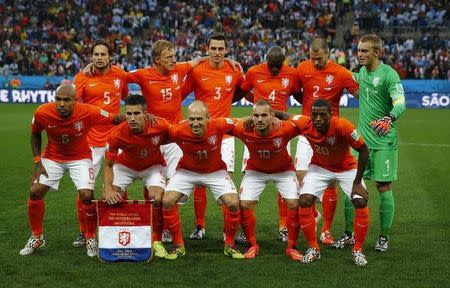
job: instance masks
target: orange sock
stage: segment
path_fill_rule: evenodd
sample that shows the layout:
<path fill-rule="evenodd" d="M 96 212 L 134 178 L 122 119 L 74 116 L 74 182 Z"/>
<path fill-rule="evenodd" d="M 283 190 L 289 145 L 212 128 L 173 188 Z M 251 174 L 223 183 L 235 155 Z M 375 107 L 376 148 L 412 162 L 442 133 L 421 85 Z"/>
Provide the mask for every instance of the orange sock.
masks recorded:
<path fill-rule="evenodd" d="M 298 209 L 292 210 L 287 209 L 287 219 L 288 239 L 288 243 L 287 247 L 289 248 L 293 248 L 297 244 L 299 229 L 299 214 Z"/>
<path fill-rule="evenodd" d="M 194 194 L 194 210 L 196 221 L 196 226 L 199 225 L 203 228 L 205 228 L 205 219 L 207 200 L 206 191 L 206 187 L 202 186 L 195 186 L 193 194 Z"/>
<path fill-rule="evenodd" d="M 85 232 L 85 224 L 84 220 L 83 207 L 82 202 L 80 198 L 79 193 L 77 193 L 77 198 L 76 202 L 77 208 L 77 212 L 79 227 L 80 232 L 83 233 Z"/>
<path fill-rule="evenodd" d="M 357 250 L 362 249 L 362 247 L 366 238 L 368 232 L 369 218 L 369 211 L 368 207 L 363 207 L 365 208 L 356 208 L 355 211 L 354 232 L 355 242 L 353 249 L 353 250 Z"/>
<path fill-rule="evenodd" d="M 83 210 L 85 226 L 85 237 L 89 239 L 90 238 L 94 238 L 96 233 L 97 223 L 97 214 L 96 207 L 95 203 L 90 203 L 92 204 L 87 205 L 83 203 Z"/>
<path fill-rule="evenodd" d="M 285 201 L 282 198 L 281 194 L 278 192 L 278 199 L 279 217 L 279 229 L 286 228 L 287 226 L 287 205 Z"/>
<path fill-rule="evenodd" d="M 256 238 L 256 219 L 254 215 L 254 210 L 252 209 L 248 209 L 250 210 L 241 210 L 241 225 L 245 235 L 248 241 L 252 246 L 257 245 Z"/>
<path fill-rule="evenodd" d="M 154 207 L 153 205 L 152 210 L 152 241 L 161 241 L 162 237 L 163 227 L 163 220 L 162 207 Z"/>
<path fill-rule="evenodd" d="M 319 248 L 316 235 L 316 224 L 314 214 L 313 215 L 314 206 L 312 207 L 304 208 L 300 207 L 299 210 L 299 222 L 304 235 L 309 244 L 309 247 L 319 249 Z"/>
<path fill-rule="evenodd" d="M 179 216 L 178 205 L 174 206 L 176 207 L 166 209 L 164 208 L 162 209 L 163 213 L 163 217 L 165 225 L 173 238 L 173 244 L 176 245 L 184 245 L 184 241 L 182 235 L 181 225 L 181 221 Z"/>
<path fill-rule="evenodd" d="M 235 238 L 240 222 L 240 211 L 238 210 L 233 212 L 226 207 L 224 218 L 224 223 L 225 241 L 225 245 L 234 245 L 235 243 Z"/>
<path fill-rule="evenodd" d="M 43 219 L 45 212 L 45 205 L 44 200 L 36 200 L 28 199 L 28 214 L 29 222 L 31 229 L 32 233 L 34 236 L 38 236 L 42 235 L 43 231 Z"/>
<path fill-rule="evenodd" d="M 323 226 L 321 231 L 323 232 L 326 230 L 330 230 L 331 232 L 331 225 L 335 214 L 337 203 L 338 198 L 336 188 L 334 187 L 329 187 L 325 189 L 323 196 L 322 202 L 323 220 Z"/>

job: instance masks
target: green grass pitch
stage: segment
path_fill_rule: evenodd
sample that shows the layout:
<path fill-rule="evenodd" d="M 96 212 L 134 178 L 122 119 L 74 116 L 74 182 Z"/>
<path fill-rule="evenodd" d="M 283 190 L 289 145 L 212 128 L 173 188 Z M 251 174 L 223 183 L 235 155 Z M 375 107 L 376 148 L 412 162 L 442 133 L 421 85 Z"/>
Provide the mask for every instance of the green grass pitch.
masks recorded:
<path fill-rule="evenodd" d="M 449 259 L 450 255 L 450 192 L 448 186 L 450 167 L 450 110 L 408 110 L 399 121 L 400 144 L 399 157 L 399 180 L 393 185 L 396 198 L 396 215 L 392 233 L 390 250 L 384 254 L 374 253 L 373 246 L 379 231 L 378 208 L 378 196 L 373 183 L 368 183 L 371 222 L 365 250 L 369 265 L 361 269 L 352 264 L 350 250 L 337 250 L 322 246 L 322 259 L 307 266 L 290 261 L 284 254 L 284 248 L 277 239 L 277 207 L 274 187 L 270 184 L 263 194 L 256 209 L 257 223 L 257 236 L 261 247 L 260 256 L 253 261 L 233 260 L 223 255 L 222 230 L 222 217 L 219 208 L 209 196 L 207 215 L 207 240 L 193 241 L 187 239 L 194 226 L 192 201 L 180 208 L 187 251 L 187 256 L 171 262 L 154 258 L 149 264 L 131 263 L 102 263 L 86 256 L 84 249 L 72 248 L 71 243 L 77 232 L 75 200 L 75 188 L 66 174 L 58 192 L 49 192 L 46 198 L 46 213 L 44 221 L 44 231 L 47 242 L 45 249 L 26 257 L 17 254 L 29 237 L 26 208 L 32 164 L 29 136 L 31 118 L 36 105 L 23 105 L 1 104 L 0 109 L 1 136 L 0 147 L 2 154 L 0 164 L 1 183 L 0 220 L 0 282 L 2 287 L 159 287 L 229 287 L 238 285 L 244 287 L 450 287 Z M 343 202 L 341 194 L 333 228 L 333 235 L 337 237 L 343 230 Z M 355 123 L 357 118 L 357 109 L 343 109 L 342 116 L 347 117 Z M 131 187 L 130 198 L 142 198 L 140 184 Z M 249 114 L 250 108 L 233 108 L 233 117 Z M 237 159 L 239 169 L 242 152 L 242 144 L 237 143 Z M 304 237 L 300 234 L 300 247 L 304 252 L 307 246 Z M 242 173 L 235 173 L 236 184 L 240 183 Z"/>

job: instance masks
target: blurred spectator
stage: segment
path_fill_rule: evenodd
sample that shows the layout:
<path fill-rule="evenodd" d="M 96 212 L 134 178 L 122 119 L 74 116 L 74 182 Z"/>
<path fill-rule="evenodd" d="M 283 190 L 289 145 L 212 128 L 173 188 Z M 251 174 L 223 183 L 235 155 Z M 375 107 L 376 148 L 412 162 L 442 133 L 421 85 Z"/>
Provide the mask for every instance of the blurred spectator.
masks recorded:
<path fill-rule="evenodd" d="M 17 75 L 12 78 L 14 79 L 11 79 L 9 83 L 9 87 L 12 89 L 20 89 L 21 85 L 21 82 L 18 75 Z"/>
<path fill-rule="evenodd" d="M 43 89 L 48 90 L 53 90 L 55 88 L 53 84 L 51 83 L 49 79 L 47 79 L 43 87 Z"/>
<path fill-rule="evenodd" d="M 229 56 L 240 62 L 245 70 L 264 60 L 265 52 L 274 44 L 285 48 L 288 64 L 295 66 L 308 56 L 308 44 L 316 36 L 323 36 L 332 48 L 336 36 L 337 18 L 342 22 L 346 12 L 354 11 L 355 23 L 344 31 L 345 50 L 332 49 L 331 59 L 356 71 L 359 67 L 355 52 L 359 35 L 372 31 L 377 32 L 392 29 L 399 32 L 386 43 L 383 61 L 392 65 L 406 77 L 448 79 L 448 55 L 449 41 L 443 41 L 429 31 L 448 30 L 450 15 L 447 1 L 432 1 L 414 0 L 410 1 L 348 0 L 315 0 L 309 1 L 287 0 L 280 1 L 194 0 L 185 1 L 169 0 L 162 1 L 150 0 L 70 0 L 37 0 L 33 1 L 19 0 L 0 0 L 0 74 L 8 76 L 13 74 L 28 75 L 68 76 L 73 75 L 90 60 L 90 45 L 99 38 L 109 40 L 115 53 L 112 60 L 127 70 L 151 65 L 151 47 L 156 40 L 165 39 L 175 42 L 177 46 L 177 60 L 184 61 L 204 54 L 206 50 L 205 44 L 211 32 L 222 29 L 229 39 Z M 408 29 L 422 31 L 424 35 L 420 38 L 402 38 L 395 36 Z"/>

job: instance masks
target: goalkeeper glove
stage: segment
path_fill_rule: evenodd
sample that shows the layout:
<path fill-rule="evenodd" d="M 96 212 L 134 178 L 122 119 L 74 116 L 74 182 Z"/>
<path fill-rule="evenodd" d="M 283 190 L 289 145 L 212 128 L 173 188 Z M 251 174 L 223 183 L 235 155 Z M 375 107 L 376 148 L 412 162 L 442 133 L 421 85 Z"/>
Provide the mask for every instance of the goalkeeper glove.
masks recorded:
<path fill-rule="evenodd" d="M 372 121 L 370 124 L 375 133 L 379 136 L 383 136 L 388 134 L 392 125 L 392 122 L 396 119 L 392 116 L 385 116 L 375 121 Z"/>

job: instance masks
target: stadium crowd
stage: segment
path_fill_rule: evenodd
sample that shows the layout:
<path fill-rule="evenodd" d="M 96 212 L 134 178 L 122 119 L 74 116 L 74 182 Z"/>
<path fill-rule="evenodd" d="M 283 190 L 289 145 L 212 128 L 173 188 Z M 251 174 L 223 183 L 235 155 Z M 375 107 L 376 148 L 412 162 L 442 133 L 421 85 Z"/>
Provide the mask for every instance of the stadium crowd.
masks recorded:
<path fill-rule="evenodd" d="M 346 11 L 354 11 L 356 21 L 361 31 L 369 32 L 372 28 L 382 32 L 387 26 L 397 28 L 412 26 L 424 32 L 420 39 L 397 37 L 386 39 L 384 61 L 394 67 L 402 78 L 417 79 L 449 79 L 448 42 L 430 31 L 449 22 L 448 4 L 444 6 L 445 1 L 350 1 L 292 1 L 212 1 L 202 0 L 180 1 L 157 1 L 153 0 L 125 1 L 106 0 L 96 1 L 77 0 L 67 1 L 58 0 L 54 1 L 14 1 L 2 0 L 0 7 L 0 41 L 5 44 L 0 48 L 0 75 L 74 75 L 82 65 L 89 62 L 89 48 L 94 40 L 101 38 L 111 41 L 115 54 L 113 62 L 120 64 L 128 71 L 151 64 L 150 48 L 156 40 L 166 39 L 177 43 L 177 60 L 184 61 L 198 56 L 206 50 L 205 43 L 211 31 L 222 29 L 230 39 L 229 55 L 241 63 L 244 70 L 263 61 L 265 52 L 272 46 L 280 45 L 286 49 L 288 63 L 295 67 L 299 62 L 307 57 L 308 49 L 307 43 L 316 35 L 324 35 L 331 48 L 336 34 L 337 21 L 342 21 Z M 345 50 L 331 49 L 331 59 L 354 70 L 359 68 L 355 50 L 358 39 L 358 29 L 344 33 Z M 373 25 L 374 21 L 380 24 Z"/>

